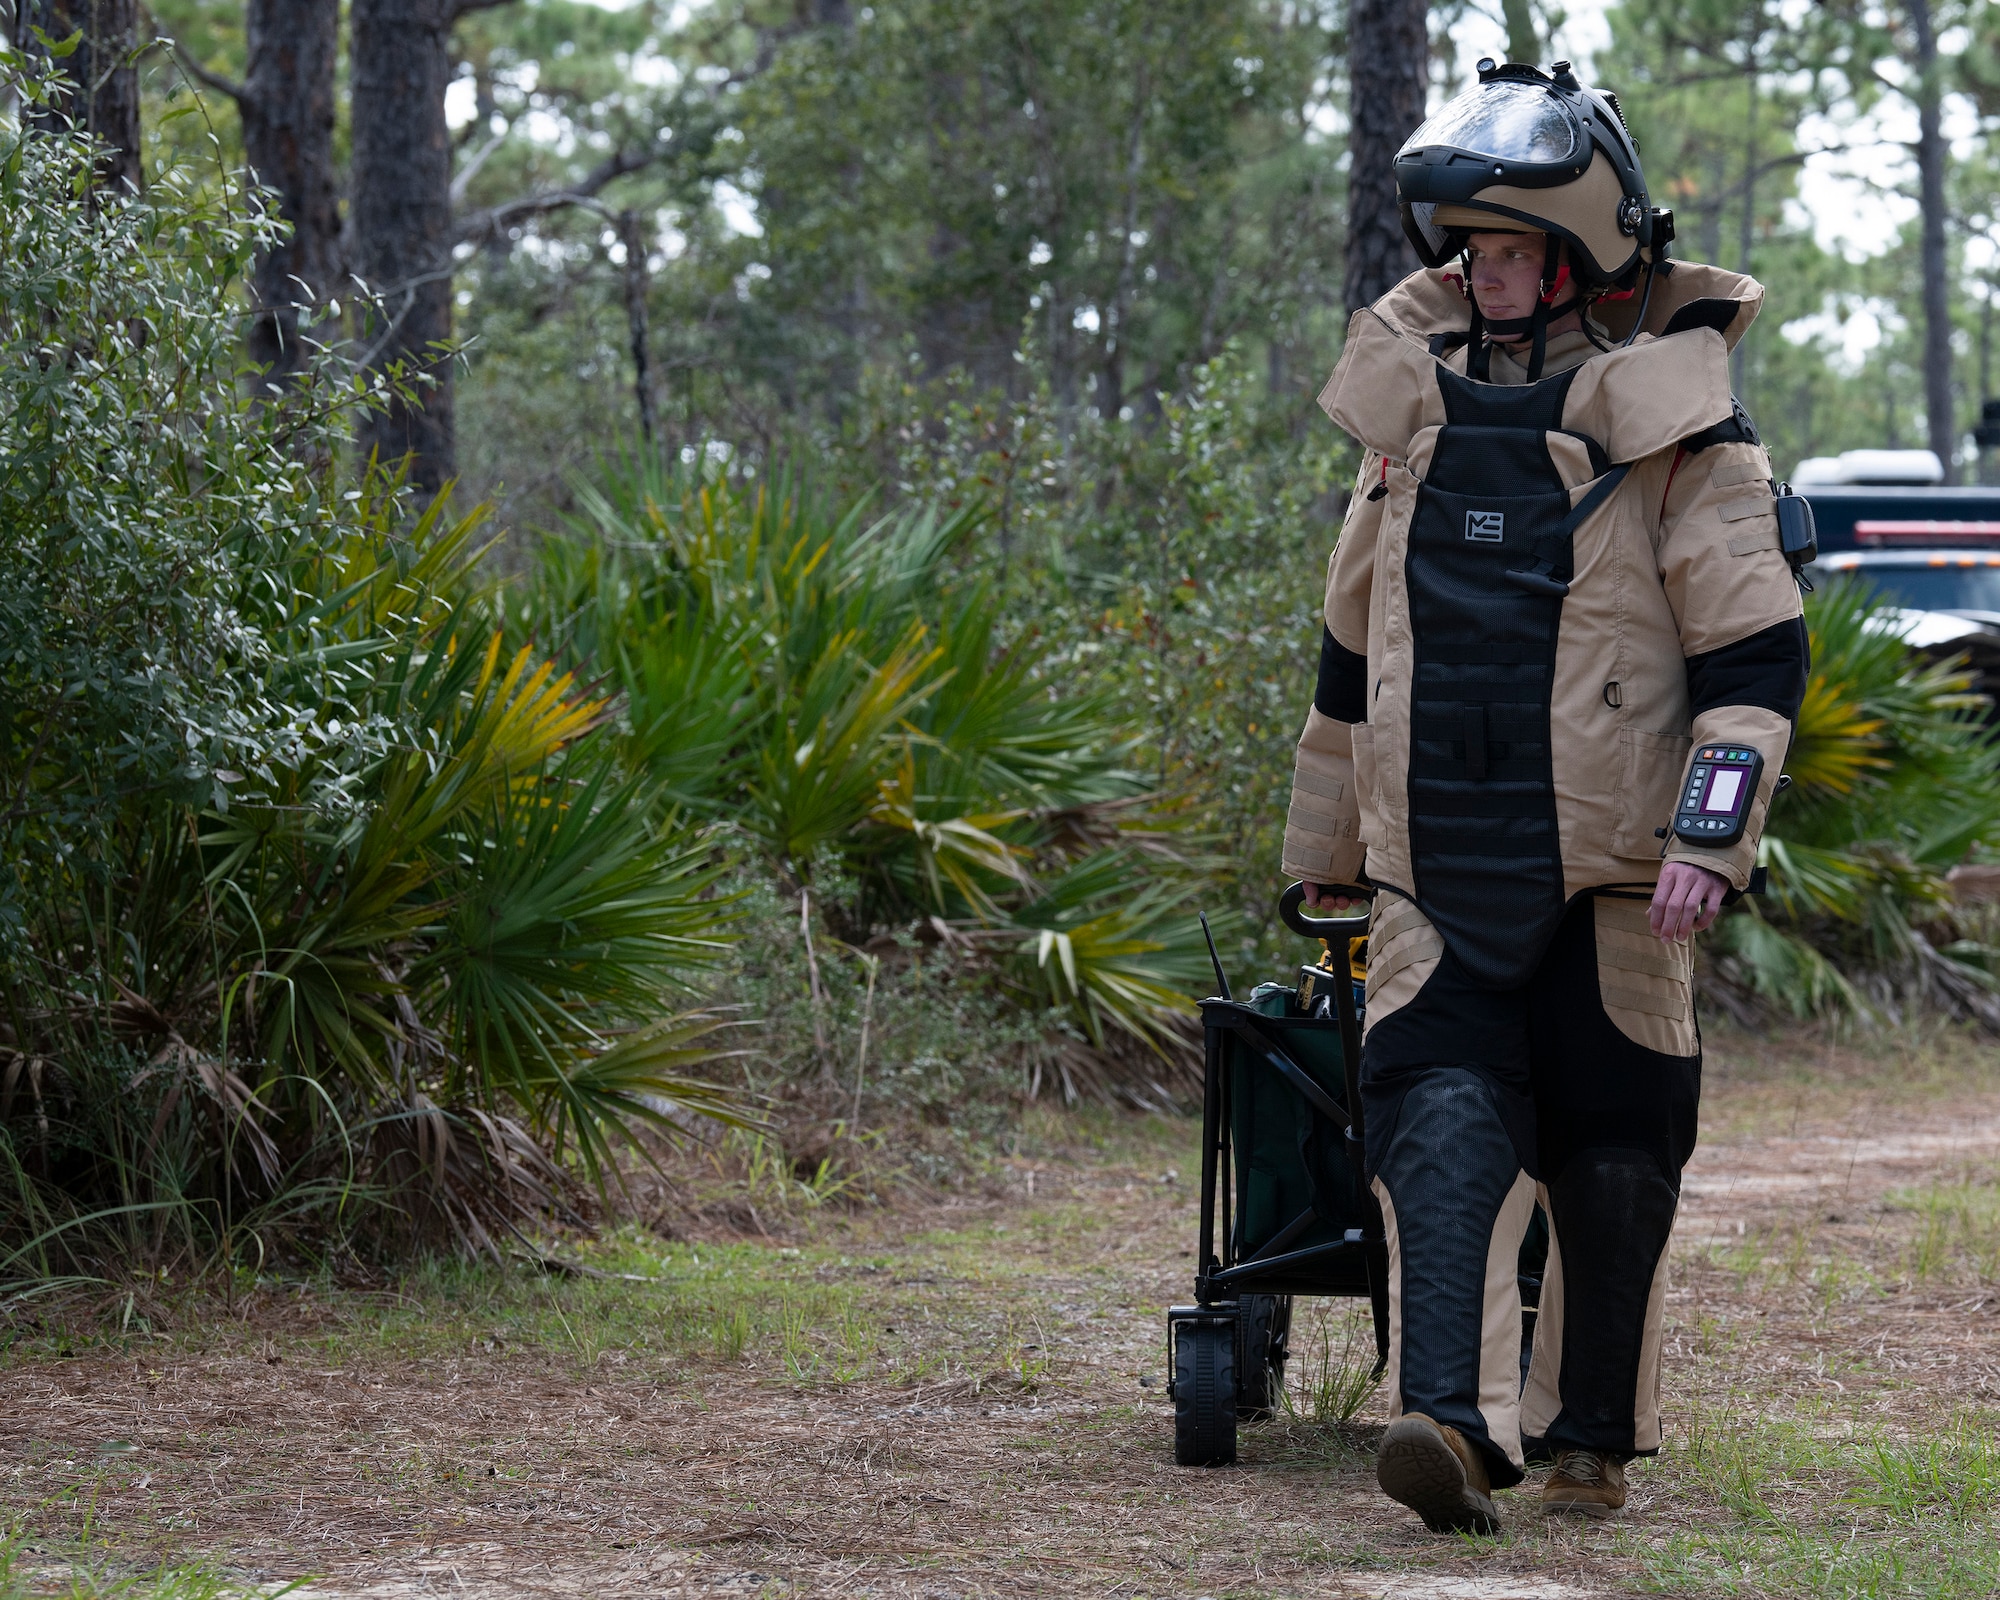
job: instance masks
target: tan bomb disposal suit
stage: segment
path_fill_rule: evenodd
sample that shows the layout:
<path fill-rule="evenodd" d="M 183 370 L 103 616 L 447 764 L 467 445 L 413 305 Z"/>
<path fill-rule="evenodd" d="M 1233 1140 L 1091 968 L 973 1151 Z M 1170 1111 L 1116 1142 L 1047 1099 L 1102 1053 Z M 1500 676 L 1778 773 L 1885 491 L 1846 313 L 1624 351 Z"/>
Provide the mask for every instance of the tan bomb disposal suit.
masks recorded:
<path fill-rule="evenodd" d="M 1654 938 L 1646 914 L 1663 859 L 1695 862 L 1744 890 L 1806 681 L 1806 644 L 1798 588 L 1780 548 L 1769 460 L 1729 389 L 1728 351 L 1757 314 L 1763 290 L 1749 278 L 1682 262 L 1660 277 L 1638 339 L 1605 353 L 1579 334 L 1552 343 L 1538 383 L 1492 347 L 1488 383 L 1465 378 L 1468 301 L 1444 272 L 1420 271 L 1355 318 L 1321 407 L 1365 449 L 1357 487 L 1329 567 L 1320 680 L 1300 743 L 1283 864 L 1288 875 L 1326 885 L 1366 880 L 1378 888 L 1362 1069 L 1367 1174 L 1384 1210 L 1390 1256 L 1392 1408 L 1452 1425 L 1484 1452 L 1495 1487 L 1520 1481 L 1524 1458 L 1583 1448 L 1622 1458 L 1658 1449 L 1660 1335 L 1666 1247 L 1696 1120 L 1701 1055 L 1691 996 L 1691 947 Z M 1697 740 L 1755 745 L 1766 763 L 1745 836 L 1726 850 L 1663 842 Z M 1517 1256 L 1538 1199 L 1550 1217 L 1551 1243 L 1526 1391 L 1521 1377 Z"/>

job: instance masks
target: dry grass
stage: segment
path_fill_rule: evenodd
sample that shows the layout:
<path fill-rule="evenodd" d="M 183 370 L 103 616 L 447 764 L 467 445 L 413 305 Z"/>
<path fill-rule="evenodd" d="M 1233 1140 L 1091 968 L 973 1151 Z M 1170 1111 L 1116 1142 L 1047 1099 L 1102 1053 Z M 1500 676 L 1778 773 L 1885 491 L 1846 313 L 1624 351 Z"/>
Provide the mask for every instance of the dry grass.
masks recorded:
<path fill-rule="evenodd" d="M 1290 1415 L 1246 1432 L 1238 1470 L 1190 1473 L 1171 1466 L 1161 1308 L 1189 1292 L 1195 1131 L 1183 1122 L 1037 1115 L 973 1191 L 856 1209 L 783 1197 L 733 1229 L 705 1197 L 678 1239 L 632 1228 L 588 1256 L 612 1280 L 438 1269 L 377 1296 L 266 1282 L 215 1321 L 186 1306 L 121 1329 L 118 1314 L 14 1330 L 0 1415 L 0 1497 L 21 1531 L 0 1573 L 0 1600 L 22 1593 L 214 1595 L 221 1571 L 264 1585 L 310 1576 L 312 1595 L 960 1594 L 1587 1596 L 1665 1589 L 1704 1594 L 1970 1595 L 1996 1592 L 2000 1389 L 2000 1075 L 1990 1052 L 1946 1036 L 1852 1046 L 1712 1039 L 1707 1135 L 1689 1176 L 1669 1320 L 1670 1449 L 1636 1471 L 1632 1509 L 1609 1527 L 1545 1527 L 1526 1495 L 1502 1496 L 1507 1531 L 1496 1540 L 1434 1540 L 1373 1491 L 1369 1452 L 1383 1409 L 1376 1395 L 1344 1426 L 1303 1392 Z M 1314 1307 L 1337 1351 L 1347 1307 Z M 166 1577 L 143 1576 L 163 1562 L 209 1564 Z M 75 1590 L 40 1586 L 74 1570 Z"/>

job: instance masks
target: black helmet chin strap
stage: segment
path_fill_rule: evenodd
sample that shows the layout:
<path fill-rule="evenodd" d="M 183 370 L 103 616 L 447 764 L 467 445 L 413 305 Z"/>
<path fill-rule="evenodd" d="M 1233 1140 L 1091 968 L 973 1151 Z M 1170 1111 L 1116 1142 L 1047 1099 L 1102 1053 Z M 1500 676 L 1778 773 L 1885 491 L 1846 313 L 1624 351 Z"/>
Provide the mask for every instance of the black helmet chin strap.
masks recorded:
<path fill-rule="evenodd" d="M 1538 381 L 1542 375 L 1546 351 L 1546 338 L 1551 296 L 1556 290 L 1557 275 L 1561 246 L 1559 238 L 1552 232 L 1546 235 L 1545 261 L 1532 320 L 1532 338 L 1530 359 L 1525 380 L 1531 384 Z"/>
<path fill-rule="evenodd" d="M 1644 327 L 1656 278 L 1661 270 L 1661 263 L 1656 259 L 1647 262 L 1645 269 L 1645 284 L 1632 330 L 1619 348 L 1627 347 L 1634 343 Z M 1671 270 L 1671 261 L 1666 267 Z"/>

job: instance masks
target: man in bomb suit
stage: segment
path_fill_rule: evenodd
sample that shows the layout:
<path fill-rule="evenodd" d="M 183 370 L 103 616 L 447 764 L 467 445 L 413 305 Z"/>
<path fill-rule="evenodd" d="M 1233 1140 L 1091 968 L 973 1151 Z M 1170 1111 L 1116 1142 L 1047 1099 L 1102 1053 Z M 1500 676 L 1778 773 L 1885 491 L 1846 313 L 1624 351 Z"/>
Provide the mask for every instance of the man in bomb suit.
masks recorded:
<path fill-rule="evenodd" d="M 1696 1127 L 1700 1061 L 1688 940 L 1751 883 L 1758 839 L 1807 682 L 1807 643 L 1794 567 L 1784 548 L 1769 460 L 1729 384 L 1728 353 L 1756 316 L 1764 291 L 1747 276 L 1667 259 L 1671 214 L 1653 209 L 1615 96 L 1583 87 L 1569 70 L 1481 62 L 1478 82 L 1413 134 L 1395 164 L 1406 231 L 1426 266 L 1353 319 L 1321 407 L 1364 448 L 1356 491 L 1329 566 L 1319 678 L 1298 753 L 1283 865 L 1316 904 L 1346 905 L 1348 883 L 1376 888 L 1361 1075 L 1368 1174 L 1389 1243 L 1391 1421 L 1378 1456 L 1379 1485 L 1437 1531 L 1494 1529 L 1493 1489 L 1520 1483 L 1528 1460 L 1552 1461 L 1543 1508 L 1606 1516 L 1625 1502 L 1624 1462 L 1660 1445 L 1658 1388 L 1666 1248 Z M 1524 1387 L 1516 1258 L 1538 1200 L 1550 1219 L 1550 1251 Z M 1696 756 L 1762 761 L 1733 780 L 1734 820 L 1680 821 L 1709 770 Z"/>

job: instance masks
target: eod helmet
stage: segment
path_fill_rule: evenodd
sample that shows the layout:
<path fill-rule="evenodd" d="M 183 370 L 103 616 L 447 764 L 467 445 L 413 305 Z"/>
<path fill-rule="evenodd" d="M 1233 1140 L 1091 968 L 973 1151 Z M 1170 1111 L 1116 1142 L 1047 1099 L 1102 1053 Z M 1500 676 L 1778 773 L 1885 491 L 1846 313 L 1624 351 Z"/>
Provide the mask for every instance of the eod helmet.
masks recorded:
<path fill-rule="evenodd" d="M 1567 263 L 1586 295 L 1630 287 L 1642 268 L 1663 262 L 1673 230 L 1671 212 L 1651 208 L 1637 150 L 1613 94 L 1585 87 L 1563 61 L 1549 74 L 1532 65 L 1479 61 L 1477 83 L 1447 103 L 1406 141 L 1393 162 L 1404 230 L 1425 267 L 1438 268 L 1464 252 L 1469 235 L 1481 231 L 1539 230 L 1567 243 Z"/>

